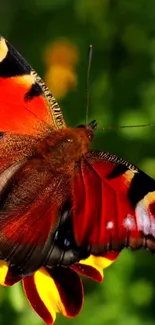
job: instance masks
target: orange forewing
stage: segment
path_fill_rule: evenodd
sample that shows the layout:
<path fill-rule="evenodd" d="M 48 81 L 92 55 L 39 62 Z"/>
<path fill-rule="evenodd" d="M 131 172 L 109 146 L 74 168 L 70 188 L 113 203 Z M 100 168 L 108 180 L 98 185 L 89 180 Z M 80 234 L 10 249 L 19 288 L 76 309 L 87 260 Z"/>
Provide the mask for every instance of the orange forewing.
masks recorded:
<path fill-rule="evenodd" d="M 34 83 L 34 78 L 30 75 L 26 75 L 24 76 L 20 76 L 8 78 L 0 78 L 0 87 L 1 91 L 0 102 L 1 109 L 0 110 L 0 132 L 7 132 L 19 134 L 33 135 L 33 136 L 37 135 L 42 132 L 48 128 L 52 127 L 52 121 L 51 117 L 50 112 L 47 107 L 45 99 L 42 95 L 36 96 L 31 100 L 25 100 L 25 96 Z"/>
<path fill-rule="evenodd" d="M 46 129 L 65 127 L 65 123 L 60 109 L 53 96 L 40 78 L 35 72 L 14 48 L 2 37 L 0 37 L 0 108 L 0 132 L 11 132 L 11 133 L 35 135 L 45 132 Z"/>

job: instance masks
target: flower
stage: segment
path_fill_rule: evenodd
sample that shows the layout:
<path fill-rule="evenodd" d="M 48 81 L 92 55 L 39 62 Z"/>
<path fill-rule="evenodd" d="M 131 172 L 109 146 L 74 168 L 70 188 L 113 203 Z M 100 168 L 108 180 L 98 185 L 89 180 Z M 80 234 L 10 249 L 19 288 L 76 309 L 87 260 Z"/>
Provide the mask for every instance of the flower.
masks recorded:
<path fill-rule="evenodd" d="M 99 282 L 102 282 L 103 278 L 103 269 L 110 265 L 115 260 L 119 253 L 108 253 L 102 257 L 97 257 L 90 255 L 86 260 L 82 260 L 69 268 L 61 267 L 56 267 L 52 269 L 46 268 L 41 268 L 29 276 L 23 278 L 19 276 L 13 276 L 6 261 L 0 260 L 0 284 L 6 286 L 11 286 L 21 280 L 24 288 L 25 294 L 31 305 L 41 318 L 49 325 L 53 324 L 56 317 L 56 313 L 60 313 L 67 317 L 75 317 L 80 311 L 82 307 L 84 294 L 83 285 L 78 273 L 79 273 Z"/>
<path fill-rule="evenodd" d="M 58 40 L 49 45 L 45 51 L 44 58 L 45 62 L 48 67 L 52 65 L 56 65 L 67 66 L 67 67 L 71 66 L 71 67 L 75 66 L 78 60 L 78 51 L 75 45 L 67 40 L 60 40 L 62 39 Z"/>
<path fill-rule="evenodd" d="M 71 69 L 67 68 L 69 67 L 58 65 L 52 65 L 47 71 L 45 75 L 45 80 L 47 85 L 51 90 L 52 88 L 52 92 L 56 98 L 61 98 L 65 96 L 68 91 L 76 86 L 77 82 L 77 78 L 75 72 Z"/>
<path fill-rule="evenodd" d="M 75 71 L 75 66 L 78 60 L 78 52 L 76 46 L 67 40 L 58 40 L 48 46 L 45 52 L 44 56 L 44 60 L 47 67 L 46 73 L 45 76 L 45 81 L 47 85 L 52 91 L 52 92 L 56 98 L 61 98 L 65 96 L 68 91 L 74 88 L 77 84 L 77 77 Z"/>

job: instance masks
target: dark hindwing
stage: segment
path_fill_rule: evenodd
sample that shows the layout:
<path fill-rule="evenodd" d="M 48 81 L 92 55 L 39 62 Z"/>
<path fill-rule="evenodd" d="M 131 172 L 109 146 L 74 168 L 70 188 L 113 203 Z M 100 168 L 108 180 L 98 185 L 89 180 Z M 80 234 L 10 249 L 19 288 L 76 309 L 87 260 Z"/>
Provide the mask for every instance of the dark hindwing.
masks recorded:
<path fill-rule="evenodd" d="M 15 276 L 21 275 L 24 276 L 29 275 L 39 268 L 43 266 L 50 268 L 60 265 L 69 266 L 88 256 L 89 254 L 86 249 L 78 248 L 74 236 L 70 207 L 65 202 L 69 201 L 70 194 L 66 190 L 69 186 L 68 177 L 61 174 L 53 174 L 47 167 L 43 165 L 40 158 L 32 158 L 25 162 L 16 164 L 3 172 L 0 176 L 0 182 L 1 186 L 0 191 L 0 259 L 5 260 L 9 263 L 11 274 Z"/>
<path fill-rule="evenodd" d="M 0 184 L 3 184 L 0 190 L 0 258 L 8 261 L 12 268 L 16 269 L 16 273 L 28 274 L 43 264 L 43 262 L 52 244 L 52 235 L 57 225 L 59 218 L 60 211 L 63 201 L 65 195 L 62 191 L 62 184 L 67 186 L 66 180 L 54 175 L 41 165 L 41 161 L 37 161 L 37 159 L 32 158 L 32 159 L 20 165 L 20 164 L 15 165 L 10 168 L 7 176 L 7 170 L 0 175 Z"/>

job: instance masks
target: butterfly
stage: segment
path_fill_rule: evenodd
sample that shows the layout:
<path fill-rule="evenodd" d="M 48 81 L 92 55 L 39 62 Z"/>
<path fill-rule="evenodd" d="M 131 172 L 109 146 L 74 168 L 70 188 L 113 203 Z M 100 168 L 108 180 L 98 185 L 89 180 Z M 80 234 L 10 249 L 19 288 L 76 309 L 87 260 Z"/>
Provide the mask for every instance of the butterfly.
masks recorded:
<path fill-rule="evenodd" d="M 101 269 L 107 266 L 116 259 L 120 251 L 127 246 L 133 249 L 146 248 L 153 252 L 155 251 L 155 181 L 136 167 L 123 159 L 109 153 L 98 150 L 89 149 L 97 125 L 96 121 L 74 128 L 68 127 L 65 123 L 61 109 L 52 94 L 38 75 L 6 39 L 0 36 L 0 284 L 10 285 L 22 279 L 26 294 L 32 306 L 47 324 L 53 324 L 56 312 L 61 312 L 66 316 L 73 317 L 80 311 L 83 299 L 83 291 L 81 282 L 74 271 L 87 275 L 98 281 L 102 281 Z M 96 273 L 91 273 L 88 266 L 96 263 Z"/>
<path fill-rule="evenodd" d="M 155 251 L 155 221 L 154 217 L 155 205 L 155 183 L 153 179 L 131 164 L 121 158 L 103 151 L 89 149 L 97 123 L 93 121 L 86 125 L 82 125 L 76 128 L 67 127 L 61 110 L 54 97 L 41 79 L 36 73 L 8 41 L 1 37 L 0 42 L 0 258 L 7 261 L 11 268 L 12 274 L 25 276 L 42 266 L 52 267 L 59 264 L 69 266 L 90 255 L 101 256 L 112 251 L 120 252 L 125 246 L 133 249 L 146 248 Z"/>

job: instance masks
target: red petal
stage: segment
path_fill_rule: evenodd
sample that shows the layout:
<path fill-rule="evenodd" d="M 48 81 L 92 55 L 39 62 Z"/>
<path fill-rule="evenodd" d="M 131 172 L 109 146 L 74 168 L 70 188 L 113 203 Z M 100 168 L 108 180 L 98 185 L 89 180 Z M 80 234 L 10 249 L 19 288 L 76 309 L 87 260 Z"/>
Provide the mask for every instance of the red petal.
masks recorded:
<path fill-rule="evenodd" d="M 83 303 L 83 287 L 82 282 L 78 275 L 72 270 L 68 268 L 64 268 L 60 267 L 62 268 L 56 268 L 51 271 L 50 272 L 54 280 L 60 295 L 61 301 L 63 305 L 65 310 L 64 315 L 68 317 L 75 317 L 80 311 L 82 307 Z"/>
<path fill-rule="evenodd" d="M 68 317 L 73 317 L 77 315 L 80 311 L 82 307 L 83 299 L 83 288 L 81 280 L 75 272 L 69 269 L 65 268 L 56 268 L 52 270 L 39 269 L 33 276 L 25 278 L 23 280 L 24 289 L 28 299 L 34 309 L 44 321 L 48 324 L 53 324 L 56 316 L 56 313 L 60 313 Z"/>
<path fill-rule="evenodd" d="M 78 263 L 72 266 L 73 271 L 74 270 L 80 274 L 85 276 L 89 278 L 98 282 L 102 282 L 103 280 L 103 272 L 98 270 L 93 266 L 91 266 L 86 264 L 80 263 Z"/>
<path fill-rule="evenodd" d="M 97 257 L 92 255 L 90 255 L 90 257 L 84 260 L 81 260 L 80 263 L 78 263 L 72 266 L 72 269 L 81 274 L 96 281 L 101 282 L 102 282 L 104 277 L 103 270 L 114 262 L 117 257 L 118 257 L 119 253 L 114 252 L 110 252 L 101 257 Z"/>
<path fill-rule="evenodd" d="M 104 257 L 105 262 L 104 267 L 105 268 L 112 264 L 116 259 L 119 255 L 119 253 L 114 251 L 110 251 L 110 252 L 104 254 L 102 257 Z"/>

